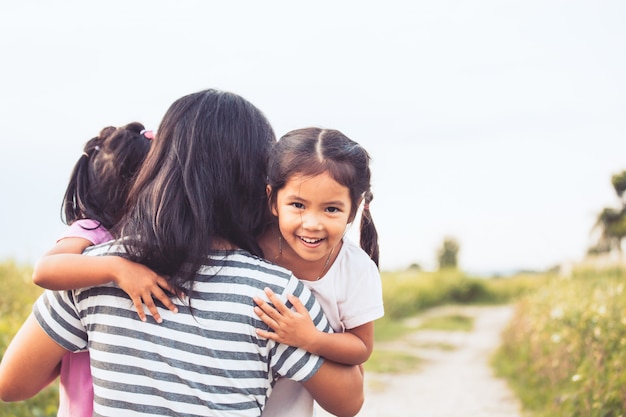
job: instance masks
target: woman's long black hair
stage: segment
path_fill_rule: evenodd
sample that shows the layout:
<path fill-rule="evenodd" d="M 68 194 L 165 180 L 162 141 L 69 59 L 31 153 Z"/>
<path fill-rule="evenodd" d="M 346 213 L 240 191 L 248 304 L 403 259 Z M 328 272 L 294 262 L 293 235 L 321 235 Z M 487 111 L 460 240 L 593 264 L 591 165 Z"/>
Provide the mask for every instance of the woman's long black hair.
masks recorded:
<path fill-rule="evenodd" d="M 218 238 L 258 256 L 264 255 L 257 241 L 269 217 L 265 189 L 266 166 L 270 148 L 275 141 L 275 135 L 268 121 L 259 109 L 236 94 L 214 90 L 206 90 L 182 97 L 172 104 L 166 113 L 156 134 L 153 145 L 131 190 L 127 213 L 119 227 L 119 234 L 126 238 L 125 248 L 131 259 L 146 265 L 160 274 L 168 276 L 171 284 L 178 289 L 189 289 L 198 268 L 207 263 L 206 257 Z"/>

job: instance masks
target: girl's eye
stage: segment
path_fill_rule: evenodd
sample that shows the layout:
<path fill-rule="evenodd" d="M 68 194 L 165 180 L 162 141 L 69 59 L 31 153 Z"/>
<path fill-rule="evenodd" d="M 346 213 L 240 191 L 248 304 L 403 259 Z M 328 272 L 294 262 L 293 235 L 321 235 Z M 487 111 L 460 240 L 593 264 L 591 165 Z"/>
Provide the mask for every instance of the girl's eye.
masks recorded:
<path fill-rule="evenodd" d="M 299 209 L 303 209 L 304 207 L 305 206 L 301 203 L 297 202 L 294 202 L 290 204 L 295 208 Z"/>
<path fill-rule="evenodd" d="M 328 207 L 326 210 L 331 213 L 336 213 L 340 212 L 340 209 L 336 207 Z"/>

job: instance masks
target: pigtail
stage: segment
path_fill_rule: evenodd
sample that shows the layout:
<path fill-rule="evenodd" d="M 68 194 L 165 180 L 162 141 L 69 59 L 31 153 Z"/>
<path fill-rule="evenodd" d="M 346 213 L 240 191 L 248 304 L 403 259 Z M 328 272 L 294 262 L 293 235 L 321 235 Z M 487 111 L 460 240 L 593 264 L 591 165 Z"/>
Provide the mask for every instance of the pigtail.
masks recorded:
<path fill-rule="evenodd" d="M 122 216 L 131 183 L 150 147 L 149 133 L 145 132 L 142 123 L 134 122 L 119 128 L 109 126 L 102 129 L 97 137 L 93 138 L 86 143 L 81 156 L 74 166 L 64 197 L 62 207 L 62 219 L 68 225 L 80 219 L 88 219 L 97 221 L 101 226 L 110 231 Z"/>
<path fill-rule="evenodd" d="M 364 204 L 361 217 L 360 232 L 360 247 L 367 253 L 377 266 L 379 265 L 379 255 L 378 234 L 375 226 L 373 222 L 369 206 L 373 198 L 373 193 L 369 190 L 364 193 Z"/>
<path fill-rule="evenodd" d="M 68 225 L 72 224 L 76 220 L 87 218 L 89 209 L 89 193 L 91 189 L 91 178 L 90 171 L 94 156 L 101 148 L 103 134 L 108 134 L 112 128 L 105 128 L 100 133 L 100 135 L 89 140 L 85 145 L 81 156 L 74 165 L 64 196 L 62 205 L 61 216 L 64 223 Z"/>

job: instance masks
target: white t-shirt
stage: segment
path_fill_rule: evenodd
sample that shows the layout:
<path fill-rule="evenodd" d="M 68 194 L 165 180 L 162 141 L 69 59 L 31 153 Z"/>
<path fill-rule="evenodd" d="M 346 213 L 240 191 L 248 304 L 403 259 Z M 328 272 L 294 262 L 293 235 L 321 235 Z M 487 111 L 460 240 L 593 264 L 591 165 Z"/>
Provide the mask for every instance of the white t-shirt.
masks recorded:
<path fill-rule="evenodd" d="M 380 318 L 384 315 L 381 277 L 378 269 L 375 264 L 363 250 L 353 242 L 348 239 L 344 238 L 342 246 L 336 259 L 326 274 L 318 281 L 301 280 L 312 292 L 320 304 L 331 326 L 335 332 L 340 332 L 357 327 Z M 278 380 L 263 412 L 263 417 L 304 417 L 313 415 L 314 401 L 312 397 L 300 383 L 283 378 Z"/>

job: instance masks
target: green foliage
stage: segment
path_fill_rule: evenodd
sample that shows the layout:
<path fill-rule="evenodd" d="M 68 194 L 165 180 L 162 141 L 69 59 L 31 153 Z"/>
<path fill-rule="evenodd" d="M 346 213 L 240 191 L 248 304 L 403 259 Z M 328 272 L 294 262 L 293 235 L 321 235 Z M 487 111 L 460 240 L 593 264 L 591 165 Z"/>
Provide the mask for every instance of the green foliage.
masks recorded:
<path fill-rule="evenodd" d="M 526 408 L 536 417 L 560 416 L 611 417 L 623 416 L 626 412 L 626 294 L 624 289 L 626 274 L 623 270 L 617 269 L 606 272 L 576 271 L 572 279 L 554 279 L 539 291 L 524 298 L 519 302 L 513 321 L 503 335 L 504 344 L 494 357 L 494 363 L 500 374 L 508 378 Z"/>
<path fill-rule="evenodd" d="M 622 172 L 612 175 L 611 182 L 616 193 L 620 198 L 623 198 L 624 193 L 626 190 L 626 171 L 622 171 Z"/>
<path fill-rule="evenodd" d="M 426 329 L 448 331 L 463 331 L 470 332 L 473 328 L 474 321 L 472 317 L 455 314 L 451 315 L 432 317 L 426 320 L 420 325 L 420 329 Z"/>
<path fill-rule="evenodd" d="M 557 274 L 553 271 L 548 273 L 522 273 L 509 277 L 502 277 L 485 280 L 484 282 L 487 287 L 487 296 L 488 300 L 484 300 L 485 302 L 496 303 L 508 303 L 516 300 L 525 295 L 532 293 L 546 285 L 549 282 L 557 278 Z"/>
<path fill-rule="evenodd" d="M 420 360 L 417 356 L 404 352 L 384 350 L 374 350 L 371 355 L 369 360 L 364 365 L 366 372 L 389 373 L 396 373 L 409 372 L 413 371 L 418 367 Z"/>
<path fill-rule="evenodd" d="M 448 237 L 444 239 L 441 249 L 438 250 L 437 257 L 439 268 L 440 270 L 449 268 L 456 269 L 458 266 L 458 255 L 460 248 L 459 243 L 453 238 Z"/>
<path fill-rule="evenodd" d="M 626 201 L 624 201 L 624 193 L 626 189 L 626 171 L 612 175 L 611 182 L 616 193 L 620 200 L 621 204 L 619 208 L 604 208 L 598 215 L 593 229 L 601 232 L 597 241 L 588 251 L 588 254 L 592 255 L 607 252 L 614 250 L 621 252 L 621 243 L 626 236 Z"/>
<path fill-rule="evenodd" d="M 41 289 L 32 284 L 31 278 L 32 274 L 32 269 L 16 265 L 13 261 L 0 264 L 0 317 L 2 317 L 0 324 L 0 348 L 3 353 L 14 334 L 31 311 L 32 303 L 41 292 Z"/>
<path fill-rule="evenodd" d="M 391 318 L 388 314 L 375 321 L 375 342 L 381 342 L 392 341 L 397 339 L 411 331 L 417 330 L 415 328 L 407 325 L 404 321 Z"/>
<path fill-rule="evenodd" d="M 610 208 L 605 208 L 598 216 L 594 228 L 600 231 L 600 236 L 595 245 L 589 251 L 590 254 L 596 253 L 609 252 L 614 249 L 620 251 L 621 249 L 621 242 L 626 236 L 626 207 L 618 209 Z"/>
<path fill-rule="evenodd" d="M 3 355 L 9 343 L 32 309 L 32 305 L 42 290 L 31 282 L 32 268 L 18 265 L 11 261 L 0 263 L 0 351 Z M 30 400 L 12 403 L 1 403 L 0 416 L 25 417 L 52 417 L 56 416 L 58 404 L 58 384 L 55 383 Z"/>
<path fill-rule="evenodd" d="M 453 269 L 446 269 L 436 272 L 429 272 L 412 269 L 398 272 L 382 272 L 383 294 L 386 317 L 390 319 L 400 319 L 411 316 L 431 307 L 452 303 L 505 303 L 539 287 L 548 279 L 548 275 L 537 274 L 533 275 L 527 274 L 509 278 L 487 279 L 469 277 L 460 271 Z"/>

